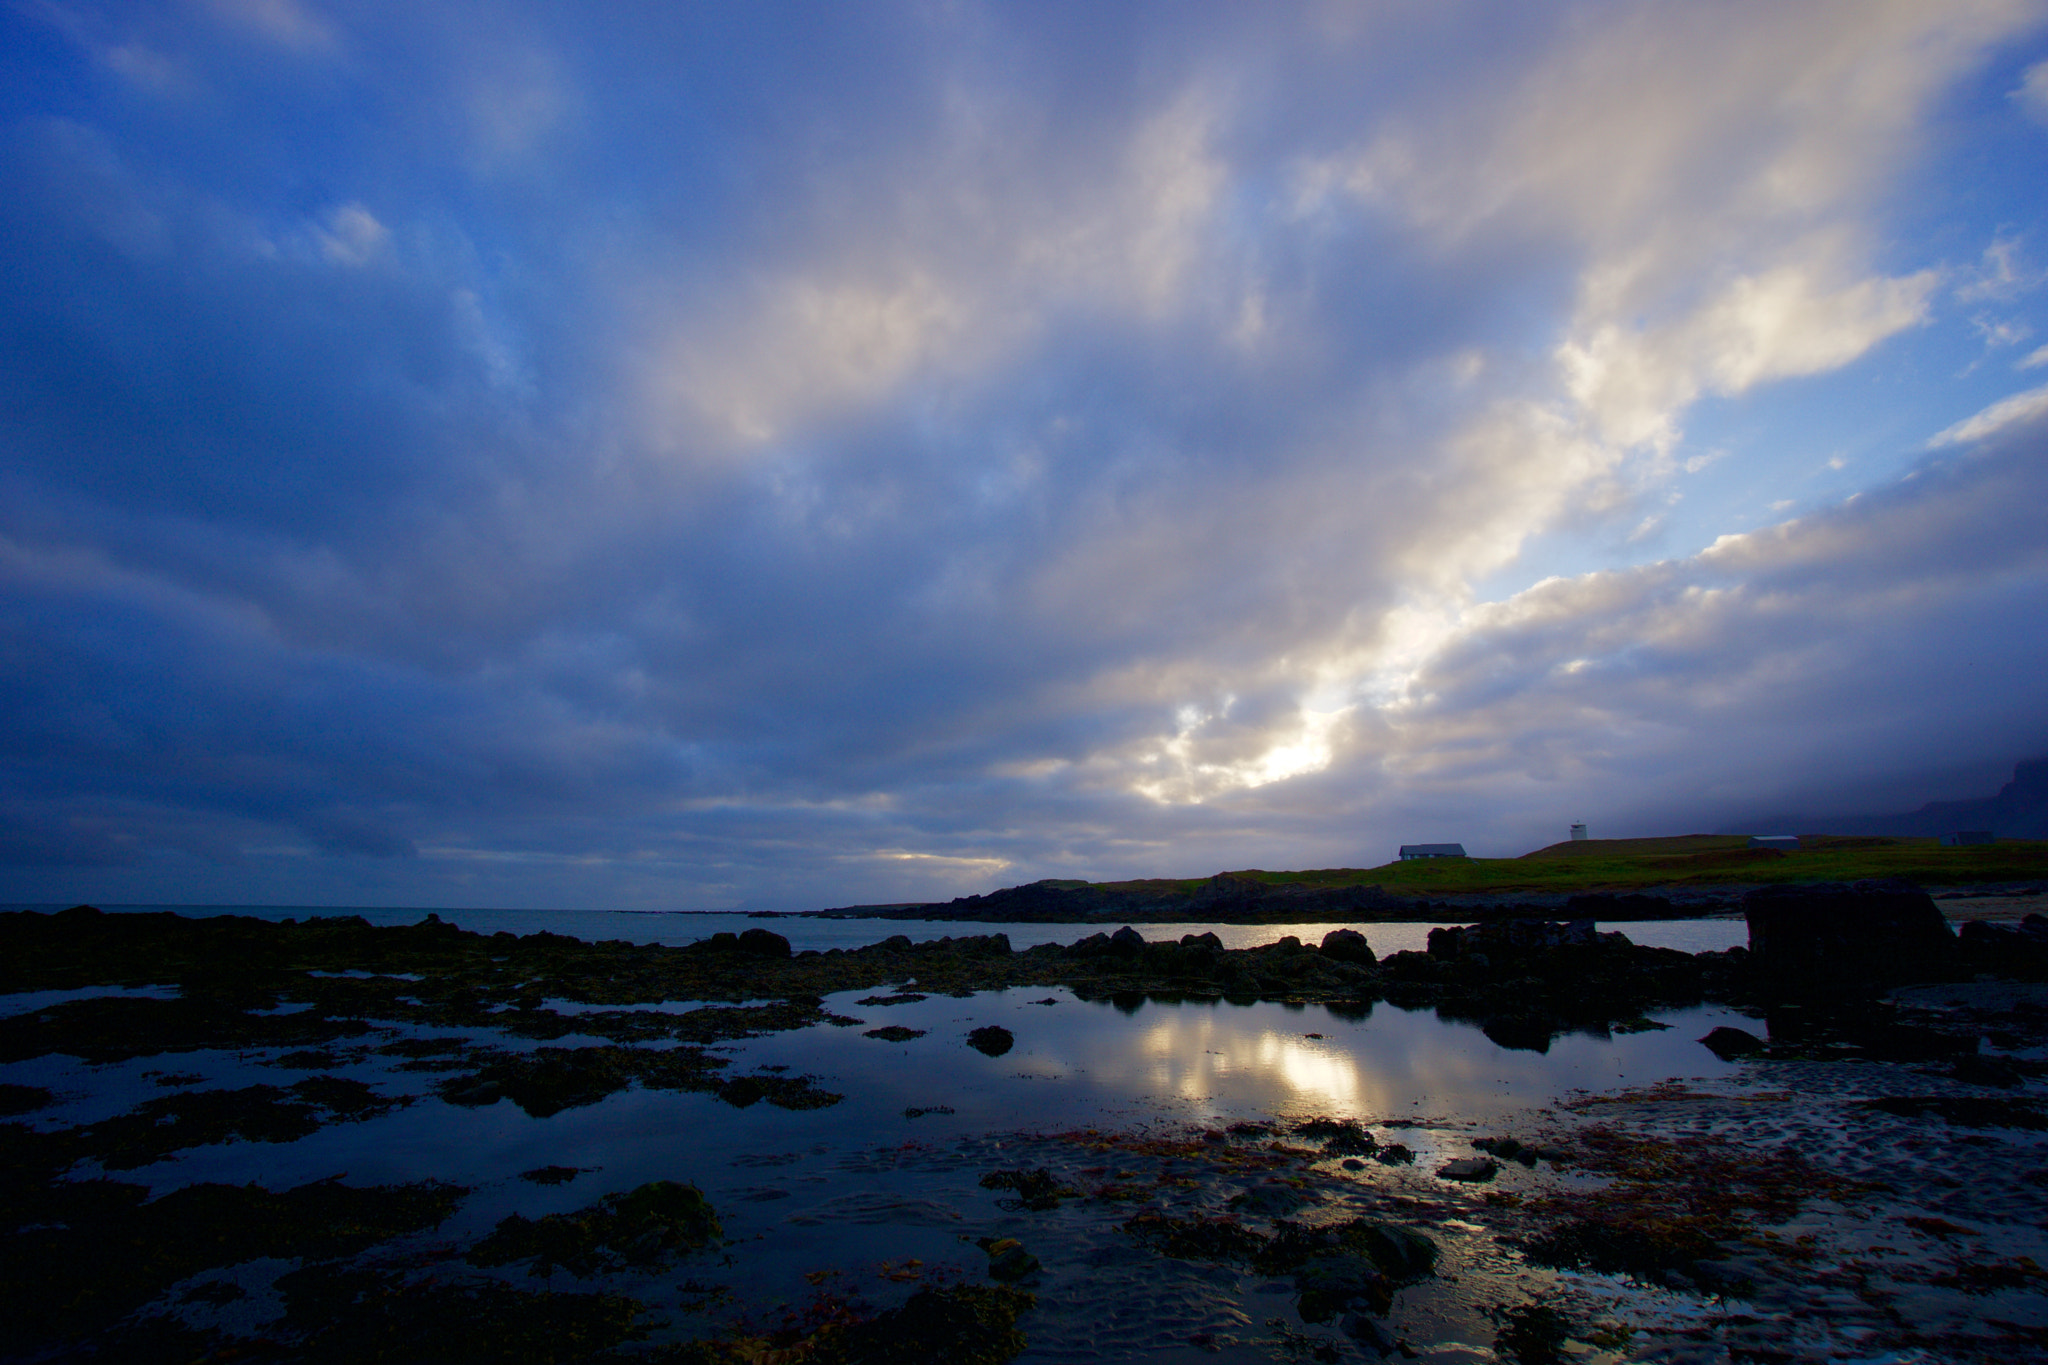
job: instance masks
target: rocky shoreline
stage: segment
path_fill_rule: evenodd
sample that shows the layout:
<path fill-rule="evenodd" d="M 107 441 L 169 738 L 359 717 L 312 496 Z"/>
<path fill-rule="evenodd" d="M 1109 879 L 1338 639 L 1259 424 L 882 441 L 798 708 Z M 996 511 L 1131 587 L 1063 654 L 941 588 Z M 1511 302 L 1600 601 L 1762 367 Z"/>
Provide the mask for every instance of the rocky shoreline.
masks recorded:
<path fill-rule="evenodd" d="M 1987 1362 L 2048 1345 L 2041 1134 L 2048 1131 L 2048 919 L 1983 919 L 1952 929 L 1925 891 L 1895 883 L 1761 889 L 1746 897 L 1751 947 L 1697 955 L 1643 947 L 1587 921 L 1494 917 L 1432 931 L 1426 950 L 1378 956 L 1355 930 L 1231 951 L 1209 933 L 1151 942 L 1133 926 L 1018 953 L 1000 933 L 799 953 L 764 927 L 679 948 L 466 932 L 436 920 L 384 930 L 350 918 L 287 922 L 72 911 L 0 915 L 0 993 L 105 991 L 0 1016 L 0 1063 L 64 1054 L 96 1067 L 182 1054 L 244 1057 L 307 1074 L 297 1082 L 210 1089 L 168 1070 L 134 1110 L 66 1127 L 36 1122 L 55 1097 L 33 1085 L 0 1085 L 0 1207 L 8 1211 L 0 1307 L 21 1334 L 8 1359 L 86 1359 L 130 1352 L 293 1360 L 398 1352 L 423 1331 L 452 1359 L 1002 1361 L 1022 1350 L 1035 1293 L 1087 1294 L 1112 1263 L 1134 1284 L 1232 1284 L 1231 1294 L 1286 1293 L 1294 1316 L 1247 1335 L 1228 1311 L 1174 1349 L 1241 1359 L 1374 1359 L 1404 1350 L 1403 1304 L 1448 1293 L 1511 1360 L 1838 1360 L 1847 1343 Z M 477 1275 L 505 1264 L 580 1279 L 702 1261 L 718 1245 L 719 1215 L 692 1186 L 661 1180 L 564 1214 L 509 1219 L 467 1249 L 395 1253 L 446 1220 L 470 1191 L 432 1176 L 406 1186 L 192 1187 L 153 1199 L 122 1175 L 210 1143 L 285 1142 L 423 1102 L 551 1117 L 628 1089 L 698 1091 L 735 1108 L 830 1109 L 843 1096 L 781 1066 L 738 1075 L 719 1043 L 843 1023 L 825 997 L 870 989 L 872 1005 L 1013 986 L 1061 986 L 1083 999 L 1319 1002 L 1340 1016 L 1382 1002 L 1476 1024 L 1501 1048 L 1546 1051 L 1560 1035 L 1662 1029 L 1650 1012 L 1717 1001 L 1754 1022 L 1701 1040 L 1743 1067 L 1737 1080 L 1576 1099 L 1516 1133 L 1437 1134 L 1422 1163 L 1397 1119 L 1370 1115 L 1149 1137 L 1090 1132 L 994 1142 L 982 1183 L 1012 1215 L 983 1238 L 989 1283 L 923 1283 L 909 1303 L 879 1310 L 823 1293 L 816 1318 L 635 1351 L 643 1304 L 609 1289 L 567 1292 Z M 160 1296 L 232 1294 L 207 1268 L 289 1257 L 280 1324 L 254 1343 L 183 1325 Z M 427 1083 L 427 1094 L 398 1094 L 332 1072 L 376 1058 Z M 1098 1270 L 1052 1272 L 1065 1236 Z M 966 1045 L 996 1058 L 1013 1039 L 987 1026 Z M 540 1185 L 575 1179 L 580 1168 L 557 1163 L 521 1176 Z M 1496 1300 L 1458 1300 L 1467 1270 Z M 110 1238 L 134 1252 L 108 1265 Z"/>

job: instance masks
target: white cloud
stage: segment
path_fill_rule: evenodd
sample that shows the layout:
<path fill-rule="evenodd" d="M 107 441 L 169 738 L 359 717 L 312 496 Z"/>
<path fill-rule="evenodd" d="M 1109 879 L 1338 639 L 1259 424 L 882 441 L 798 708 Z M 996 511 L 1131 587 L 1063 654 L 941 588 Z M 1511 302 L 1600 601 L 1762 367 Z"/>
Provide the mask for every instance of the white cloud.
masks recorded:
<path fill-rule="evenodd" d="M 365 266 L 382 256 L 388 246 L 390 235 L 388 229 L 361 203 L 349 203 L 337 207 L 328 214 L 323 225 L 314 231 L 321 253 L 330 263 L 355 267 Z"/>
<path fill-rule="evenodd" d="M 1982 440 L 2016 424 L 2029 421 L 2048 410 L 2048 384 L 2009 397 L 1987 407 L 1971 417 L 1955 424 L 1939 433 L 1928 442 L 1930 449 Z"/>
<path fill-rule="evenodd" d="M 1735 396 L 1767 381 L 1824 372 L 1847 364 L 1884 339 L 1923 322 L 1937 276 L 1932 272 L 1830 285 L 1824 277 L 1838 251 L 1831 242 L 1814 251 L 1815 263 L 1780 265 L 1760 274 L 1738 278 L 1694 311 L 1658 328 L 1633 330 L 1596 316 L 1559 347 L 1558 359 L 1569 392 L 1598 436 L 1619 446 L 1666 449 L 1676 440 L 1679 416 L 1703 392 Z"/>
<path fill-rule="evenodd" d="M 1214 116 L 1208 93 L 1197 83 L 1135 122 L 1102 154 L 1078 164 L 1019 164 L 1029 153 L 988 110 L 959 118 L 958 142 L 930 165 L 920 159 L 874 167 L 866 201 L 848 222 L 846 206 L 821 198 L 816 257 L 762 263 L 723 310 L 689 307 L 680 320 L 658 316 L 641 389 L 651 439 L 672 448 L 708 434 L 743 448 L 763 446 L 858 407 L 885 403 L 904 386 L 927 378 L 977 375 L 1013 355 L 1055 319 L 1077 315 L 1156 326 L 1180 323 L 1192 307 L 1208 318 L 1226 309 L 1241 347 L 1256 349 L 1270 322 L 1255 281 L 1223 286 L 1197 268 L 1215 249 L 1213 220 L 1228 171 L 1209 147 Z M 627 287 L 644 296 L 648 281 L 636 277 Z"/>
<path fill-rule="evenodd" d="M 320 53 L 332 50 L 337 44 L 337 35 L 333 27 L 310 7 L 295 0 L 207 0 L 208 6 L 221 18 L 289 49 L 305 53 Z"/>
<path fill-rule="evenodd" d="M 2036 118 L 2048 123 L 2048 60 L 2033 64 L 2025 71 L 2021 85 L 2012 92 L 2013 97 Z"/>
<path fill-rule="evenodd" d="M 2048 272 L 2032 266 L 2027 262 L 2022 241 L 2012 234 L 2001 232 L 1983 252 L 1979 263 L 1955 290 L 1955 297 L 1962 302 L 2010 302 L 2036 289 L 2048 279 Z"/>
<path fill-rule="evenodd" d="M 2048 346 L 2044 346 L 2037 349 L 2016 363 L 2015 369 L 2030 369 L 2048 365 Z"/>

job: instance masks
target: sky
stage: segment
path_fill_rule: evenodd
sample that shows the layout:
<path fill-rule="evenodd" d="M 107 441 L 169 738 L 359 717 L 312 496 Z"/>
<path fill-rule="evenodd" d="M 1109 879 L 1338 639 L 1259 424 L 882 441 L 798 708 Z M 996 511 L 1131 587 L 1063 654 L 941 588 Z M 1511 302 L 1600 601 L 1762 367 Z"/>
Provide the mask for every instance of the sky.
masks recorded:
<path fill-rule="evenodd" d="M 1773 811 L 1874 812 L 1989 794 L 2048 740 L 2048 4 L 2037 0 L 1492 3 L 536 3 L 10 0 L 0 24 L 0 901 L 780 910 L 955 897 L 1047 877 L 1106 879 L 1383 864 L 1407 841 L 1511 857 L 1588 823 L 1596 838 L 1730 828 Z"/>

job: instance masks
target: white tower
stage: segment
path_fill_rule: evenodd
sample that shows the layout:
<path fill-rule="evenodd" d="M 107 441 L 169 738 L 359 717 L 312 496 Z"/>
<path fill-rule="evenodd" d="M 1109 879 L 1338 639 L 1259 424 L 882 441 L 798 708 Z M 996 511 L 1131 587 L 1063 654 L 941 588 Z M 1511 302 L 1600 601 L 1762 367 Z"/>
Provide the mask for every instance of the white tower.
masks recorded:
<path fill-rule="evenodd" d="M 1589 838 L 1587 826 L 1584 822 L 1575 822 L 1570 827 L 1570 839 L 1574 841 L 1583 841 Z"/>

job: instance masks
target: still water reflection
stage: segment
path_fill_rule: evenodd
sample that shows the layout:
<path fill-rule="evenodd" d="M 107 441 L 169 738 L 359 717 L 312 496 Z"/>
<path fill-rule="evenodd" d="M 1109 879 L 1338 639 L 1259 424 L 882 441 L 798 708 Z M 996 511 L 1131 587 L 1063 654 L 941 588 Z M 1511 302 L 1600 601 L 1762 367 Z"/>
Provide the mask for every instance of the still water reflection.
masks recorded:
<path fill-rule="evenodd" d="M 783 1064 L 818 1075 L 829 1088 L 846 1091 L 845 1118 L 880 1123 L 904 1108 L 949 1105 L 957 1112 L 933 1127 L 1070 1124 L 1141 1110 L 1205 1124 L 1243 1118 L 1330 1115 L 1366 1119 L 1486 1119 L 1555 1100 L 1569 1091 L 1648 1083 L 1674 1076 L 1719 1076 L 1732 1070 L 1695 1041 L 1717 1024 L 1741 1022 L 1732 1012 L 1712 1007 L 1658 1015 L 1668 1028 L 1614 1036 L 1561 1035 L 1545 1053 L 1501 1048 L 1471 1024 L 1389 1006 L 1332 1008 L 1320 1005 L 1079 1001 L 1066 991 L 1022 988 L 863 1010 L 851 995 L 831 999 L 830 1008 L 868 1021 L 926 1030 L 925 1036 L 889 1045 L 857 1029 L 824 1027 L 750 1041 L 734 1051 L 738 1065 Z M 964 1046 L 969 1029 L 999 1024 L 1017 1039 L 1011 1052 L 989 1059 Z"/>
<path fill-rule="evenodd" d="M 123 1177 L 166 1191 L 205 1180 L 283 1188 L 340 1175 L 357 1184 L 453 1179 L 474 1191 L 421 1245 L 436 1256 L 486 1234 L 505 1216 L 567 1212 L 652 1180 L 689 1180 L 713 1201 L 728 1238 L 715 1274 L 754 1301 L 802 1302 L 826 1269 L 923 1262 L 975 1279 L 983 1274 L 974 1236 L 1026 1236 L 1047 1264 L 1027 1361 L 1171 1360 L 1193 1326 L 1251 1339 L 1292 1301 L 1232 1272 L 1156 1257 L 1115 1230 L 1135 1208 L 1078 1203 L 1054 1213 L 1005 1214 L 978 1178 L 998 1167 L 1095 1160 L 1058 1135 L 1080 1129 L 1174 1133 L 1250 1120 L 1347 1117 L 1414 1151 L 1414 1166 L 1341 1179 L 1342 1198 L 1369 1203 L 1389 1181 L 1441 1187 L 1433 1172 L 1483 1133 L 1533 1133 L 1529 1111 L 1571 1092 L 1731 1072 L 1695 1040 L 1734 1014 L 1715 1008 L 1663 1013 L 1666 1028 L 1616 1036 L 1562 1035 L 1543 1052 L 1503 1049 L 1472 1025 L 1392 1007 L 1084 1000 L 1043 986 L 862 1006 L 862 991 L 828 998 L 830 1011 L 862 1022 L 767 1035 L 720 1046 L 734 1076 L 769 1070 L 812 1076 L 845 1099 L 825 1110 L 735 1109 L 708 1095 L 631 1089 L 536 1120 L 507 1103 L 459 1109 L 432 1097 L 428 1077 L 366 1047 L 326 1070 L 417 1101 L 362 1123 L 334 1123 L 293 1143 L 234 1142 L 192 1148 Z M 92 1067 L 58 1054 L 0 1066 L 0 1081 L 47 1086 L 61 1098 L 34 1118 L 40 1128 L 95 1122 L 170 1084 L 197 1088 L 277 1084 L 285 1060 L 273 1051 L 178 1053 L 179 1077 L 165 1081 L 163 1057 Z M 1465 1360 L 1514 1267 L 1485 1250 L 1473 1224 L 1447 1221 L 1434 1230 L 1447 1254 L 1443 1275 L 1404 1294 L 1396 1315 L 1428 1360 Z M 689 1316 L 668 1280 L 624 1285 L 666 1312 L 682 1336 L 718 1330 L 718 1320 Z M 1230 1190 L 1165 1184 L 1155 1197 L 1213 1214 Z M 968 1047 L 968 1032 L 992 1024 L 1010 1031 L 1015 1043 L 995 1057 Z M 256 1304 L 286 1262 L 237 1271 Z M 548 1164 L 576 1167 L 574 1180 L 547 1188 L 516 1177 Z M 486 1031 L 475 1041 L 520 1051 L 533 1043 Z M 923 1032 L 899 1043 L 868 1035 L 886 1024 Z M 1274 1359 L 1250 1346 L 1224 1359 Z"/>

